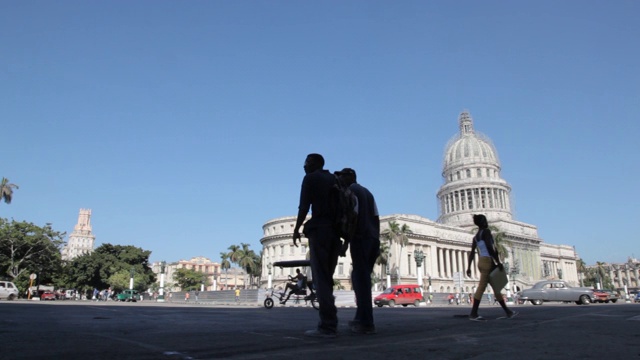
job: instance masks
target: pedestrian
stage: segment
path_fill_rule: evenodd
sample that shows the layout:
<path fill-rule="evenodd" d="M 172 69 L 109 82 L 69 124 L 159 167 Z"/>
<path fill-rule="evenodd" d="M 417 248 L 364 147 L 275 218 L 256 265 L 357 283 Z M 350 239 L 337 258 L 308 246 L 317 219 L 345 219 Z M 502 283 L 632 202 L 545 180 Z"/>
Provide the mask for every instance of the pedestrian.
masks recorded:
<path fill-rule="evenodd" d="M 351 277 L 356 299 L 357 309 L 353 320 L 349 322 L 351 332 L 359 334 L 376 334 L 373 315 L 371 288 L 371 276 L 376 260 L 380 253 L 380 225 L 378 209 L 374 197 L 368 189 L 358 184 L 355 170 L 348 168 L 335 173 L 344 186 L 348 186 L 357 199 L 357 224 L 353 239 L 346 239 L 343 248 L 343 253 L 349 245 L 352 262 L 352 272 Z"/>
<path fill-rule="evenodd" d="M 188 290 L 185 294 L 185 302 L 188 302 L 190 297 L 190 294 Z"/>
<path fill-rule="evenodd" d="M 198 302 L 199 292 L 197 289 L 194 294 L 195 296 L 195 301 Z"/>
<path fill-rule="evenodd" d="M 312 217 L 304 223 L 304 235 L 308 238 L 310 258 L 313 282 L 319 305 L 319 322 L 316 329 L 306 331 L 305 336 L 331 338 L 336 337 L 338 324 L 337 311 L 333 294 L 333 276 L 337 263 L 342 244 L 333 224 L 330 202 L 330 193 L 336 182 L 336 177 L 324 168 L 324 158 L 319 154 L 309 154 L 306 158 L 304 165 L 305 175 L 302 182 L 297 218 L 293 233 L 293 244 L 297 247 L 301 238 L 300 229 L 310 209 L 312 208 Z"/>
<path fill-rule="evenodd" d="M 474 225 L 478 226 L 478 231 L 472 240 L 472 244 L 468 259 L 467 276 L 471 277 L 471 265 L 474 259 L 476 248 L 479 254 L 479 258 L 477 266 L 480 273 L 480 279 L 474 297 L 475 300 L 469 318 L 470 320 L 479 321 L 487 320 L 478 315 L 478 309 L 484 292 L 489 282 L 489 276 L 495 264 L 501 270 L 505 269 L 500 261 L 499 256 L 495 248 L 495 244 L 485 215 L 477 214 L 473 216 Z M 508 308 L 500 291 L 502 289 L 497 289 L 492 286 L 495 298 L 504 310 L 508 318 L 512 318 L 518 315 L 517 311 L 513 311 Z"/>
<path fill-rule="evenodd" d="M 235 290 L 235 301 L 238 302 L 240 301 L 240 290 L 241 289 L 237 288 Z"/>

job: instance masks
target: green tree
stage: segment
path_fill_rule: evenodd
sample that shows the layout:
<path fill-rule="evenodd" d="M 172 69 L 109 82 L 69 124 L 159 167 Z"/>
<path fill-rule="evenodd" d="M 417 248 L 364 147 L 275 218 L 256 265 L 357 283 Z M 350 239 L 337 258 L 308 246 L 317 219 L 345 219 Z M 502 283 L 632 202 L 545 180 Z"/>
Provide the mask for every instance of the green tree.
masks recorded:
<path fill-rule="evenodd" d="M 227 249 L 229 250 L 228 254 L 229 260 L 237 265 L 238 265 L 240 260 L 244 255 L 241 246 L 237 245 L 232 245 Z M 238 273 L 236 270 L 234 277 L 234 288 L 237 288 L 237 277 Z"/>
<path fill-rule="evenodd" d="M 386 271 L 389 261 L 389 253 L 390 247 L 388 242 L 381 242 L 380 245 L 380 253 L 376 260 L 376 264 L 381 266 L 380 267 L 380 272 L 379 281 L 382 282 L 386 275 Z"/>
<path fill-rule="evenodd" d="M 253 284 L 253 278 L 257 271 L 259 271 L 259 267 L 261 262 L 260 258 L 254 251 L 249 248 L 249 244 L 245 243 L 241 243 L 240 255 L 238 259 L 237 263 L 245 272 L 250 278 L 249 284 Z M 248 284 L 245 279 L 245 288 L 248 288 Z"/>
<path fill-rule="evenodd" d="M 577 268 L 578 274 L 580 281 L 580 286 L 584 286 L 584 282 L 583 280 L 585 277 L 587 273 L 587 269 L 586 264 L 583 259 L 579 259 L 577 262 Z"/>
<path fill-rule="evenodd" d="M 398 261 L 397 267 L 398 271 L 398 284 L 401 280 L 401 275 L 400 270 L 401 268 L 402 250 L 408 243 L 409 241 L 408 235 L 413 233 L 412 232 L 407 224 L 399 225 L 395 220 L 388 222 L 388 228 L 381 233 L 381 237 L 389 242 L 390 246 L 394 244 L 396 245 L 396 249 L 399 250 L 396 254 Z"/>
<path fill-rule="evenodd" d="M 199 289 L 201 284 L 207 286 L 211 285 L 205 274 L 193 269 L 181 268 L 174 271 L 173 278 L 181 289 L 184 291 L 196 290 Z"/>
<path fill-rule="evenodd" d="M 227 270 L 230 269 L 231 265 L 230 260 L 229 262 L 229 257 L 228 253 L 222 252 L 220 254 L 221 261 L 220 266 L 220 268 L 224 271 L 225 275 L 225 289 L 226 289 L 228 285 L 227 280 Z"/>
<path fill-rule="evenodd" d="M 18 185 L 16 185 L 11 183 L 10 184 L 8 179 L 3 177 L 0 184 L 0 201 L 4 200 L 5 204 L 10 204 L 12 200 L 13 193 L 13 189 L 19 189 Z"/>
<path fill-rule="evenodd" d="M 29 282 L 29 274 L 34 273 L 38 275 L 37 282 L 44 284 L 51 283 L 60 275 L 61 267 L 61 258 L 60 251 L 65 233 L 54 231 L 50 223 L 42 227 L 24 221 L 18 222 L 14 220 L 9 221 L 0 217 L 0 266 L 1 274 L 8 275 L 19 288 L 26 290 Z"/>
<path fill-rule="evenodd" d="M 133 268 L 134 280 L 134 290 L 145 291 L 156 281 L 156 277 L 149 265 L 149 257 L 152 252 L 132 246 L 102 244 L 91 253 L 79 256 L 64 264 L 66 287 L 86 291 L 94 288 L 103 289 L 110 287 L 114 290 L 129 288 L 129 279 Z"/>

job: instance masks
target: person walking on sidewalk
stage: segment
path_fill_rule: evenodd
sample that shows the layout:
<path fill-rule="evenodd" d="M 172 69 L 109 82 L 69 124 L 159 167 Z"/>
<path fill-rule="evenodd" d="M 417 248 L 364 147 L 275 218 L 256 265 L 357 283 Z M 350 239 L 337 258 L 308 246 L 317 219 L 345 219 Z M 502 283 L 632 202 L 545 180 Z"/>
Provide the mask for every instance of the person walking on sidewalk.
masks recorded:
<path fill-rule="evenodd" d="M 371 276 L 376 260 L 380 253 L 380 224 L 378 210 L 374 197 L 369 190 L 357 183 L 355 170 L 347 168 L 335 173 L 344 186 L 348 186 L 357 199 L 357 208 L 358 212 L 356 229 L 353 238 L 342 247 L 344 253 L 349 244 L 353 268 L 351 276 L 356 299 L 357 309 L 353 320 L 349 322 L 350 328 L 353 333 L 367 335 L 376 333 L 373 316 L 371 286 Z"/>
<path fill-rule="evenodd" d="M 478 226 L 478 231 L 474 237 L 468 259 L 468 264 L 466 272 L 467 276 L 471 278 L 471 267 L 476 250 L 476 248 L 479 254 L 478 269 L 480 273 L 480 279 L 474 296 L 474 300 L 469 319 L 475 321 L 485 321 L 486 319 L 478 315 L 478 309 L 483 295 L 489 282 L 489 277 L 491 272 L 494 267 L 494 261 L 496 266 L 503 270 L 503 265 L 500 261 L 498 254 L 495 248 L 494 239 L 488 226 L 488 222 L 485 215 L 477 214 L 473 216 L 474 225 Z M 505 311 L 507 318 L 512 318 L 518 315 L 518 313 L 508 308 L 500 291 L 502 289 L 497 289 L 492 286 L 495 298 Z"/>

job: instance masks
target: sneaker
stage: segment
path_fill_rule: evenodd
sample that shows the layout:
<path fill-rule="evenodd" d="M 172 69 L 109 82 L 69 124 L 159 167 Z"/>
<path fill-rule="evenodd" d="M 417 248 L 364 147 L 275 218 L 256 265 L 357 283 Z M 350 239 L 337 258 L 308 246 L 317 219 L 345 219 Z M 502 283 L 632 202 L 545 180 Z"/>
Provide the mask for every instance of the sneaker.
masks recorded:
<path fill-rule="evenodd" d="M 511 313 L 507 315 L 507 318 L 511 319 L 517 317 L 519 314 L 520 313 L 516 311 L 512 311 Z"/>
<path fill-rule="evenodd" d="M 357 324 L 353 326 L 351 326 L 351 332 L 355 334 L 369 335 L 376 334 L 376 330 L 374 325 L 367 325 Z"/>
<path fill-rule="evenodd" d="M 311 330 L 309 330 L 304 333 L 305 336 L 319 338 L 334 338 L 337 336 L 336 332 L 332 332 L 327 330 L 315 329 Z"/>
<path fill-rule="evenodd" d="M 483 322 L 488 320 L 486 319 L 481 316 L 471 317 L 470 315 L 469 320 L 474 321 L 478 321 Z"/>

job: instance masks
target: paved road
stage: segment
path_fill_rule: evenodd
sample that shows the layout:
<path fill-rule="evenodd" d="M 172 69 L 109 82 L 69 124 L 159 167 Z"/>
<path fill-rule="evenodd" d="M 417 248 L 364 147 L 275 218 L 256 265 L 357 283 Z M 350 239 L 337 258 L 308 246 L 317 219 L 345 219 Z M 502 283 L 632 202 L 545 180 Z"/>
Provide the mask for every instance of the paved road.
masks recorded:
<path fill-rule="evenodd" d="M 309 307 L 275 307 L 269 310 L 256 306 L 230 307 L 145 303 L 48 302 L 2 301 L 0 305 L 0 359 L 223 359 L 386 359 L 623 359 L 640 359 L 640 304 L 594 304 L 587 306 L 568 304 L 534 306 L 528 305 L 518 306 L 521 316 L 510 320 L 496 320 L 502 313 L 499 307 L 481 307 L 481 315 L 495 319 L 484 323 L 472 322 L 462 317 L 470 308 L 461 306 L 376 308 L 377 335 L 351 335 L 345 325 L 355 312 L 354 308 L 339 308 L 340 334 L 336 339 L 310 339 L 302 336 L 304 330 L 313 328 L 317 321 L 317 311 Z"/>

